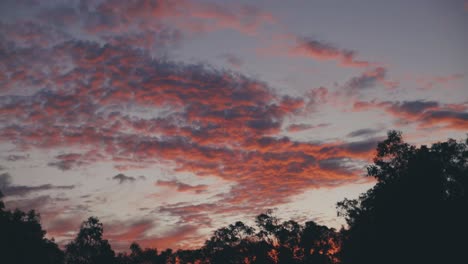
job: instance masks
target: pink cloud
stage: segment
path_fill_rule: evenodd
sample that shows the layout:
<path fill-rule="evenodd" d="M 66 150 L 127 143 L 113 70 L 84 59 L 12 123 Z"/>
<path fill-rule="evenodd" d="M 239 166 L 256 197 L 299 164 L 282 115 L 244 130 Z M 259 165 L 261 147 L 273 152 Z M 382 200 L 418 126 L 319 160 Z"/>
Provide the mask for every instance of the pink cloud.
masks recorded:
<path fill-rule="evenodd" d="M 297 42 L 296 46 L 289 51 L 290 55 L 299 56 L 310 57 L 317 60 L 334 60 L 339 62 L 341 66 L 348 67 L 356 67 L 358 68 L 371 66 L 371 62 L 356 59 L 356 52 L 350 50 L 340 49 L 328 43 L 327 43 L 312 39 L 301 38 L 297 38 Z"/>

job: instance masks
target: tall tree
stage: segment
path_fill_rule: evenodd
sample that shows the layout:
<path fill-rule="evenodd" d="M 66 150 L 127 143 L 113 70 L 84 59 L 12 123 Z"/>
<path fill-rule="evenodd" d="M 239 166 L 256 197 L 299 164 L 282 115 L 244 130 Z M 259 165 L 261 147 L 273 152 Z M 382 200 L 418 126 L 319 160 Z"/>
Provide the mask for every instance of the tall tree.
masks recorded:
<path fill-rule="evenodd" d="M 115 262 L 114 252 L 107 240 L 103 240 L 103 226 L 96 217 L 90 217 L 87 221 L 83 222 L 77 236 L 73 241 L 66 245 L 65 258 L 67 264 L 110 264 Z"/>
<path fill-rule="evenodd" d="M 468 146 L 468 141 L 459 143 L 454 140 L 434 144 L 430 148 L 426 146 L 416 147 L 403 142 L 401 133 L 392 130 L 385 141 L 379 143 L 373 165 L 368 167 L 368 176 L 374 177 L 377 182 L 375 186 L 355 200 L 346 199 L 338 204 L 339 214 L 346 217 L 349 229 L 343 232 L 342 261 L 347 264 L 360 263 L 458 263 L 463 259 L 468 259 L 466 255 L 468 232 Z"/>

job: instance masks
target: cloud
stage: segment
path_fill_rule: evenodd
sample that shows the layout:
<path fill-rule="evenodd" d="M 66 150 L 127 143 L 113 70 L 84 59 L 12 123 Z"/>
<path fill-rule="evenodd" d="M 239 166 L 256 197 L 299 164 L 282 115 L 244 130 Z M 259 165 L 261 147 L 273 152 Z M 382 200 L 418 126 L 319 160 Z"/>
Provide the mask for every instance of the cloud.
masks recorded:
<path fill-rule="evenodd" d="M 379 80 L 383 80 L 385 77 L 386 71 L 383 67 L 379 67 L 363 73 L 363 74 L 357 77 L 354 77 L 348 81 L 346 85 L 345 85 L 347 89 L 354 90 L 366 89 L 369 88 L 374 87 Z"/>
<path fill-rule="evenodd" d="M 343 172 L 344 173 L 348 173 L 353 174 L 351 173 L 356 173 L 362 169 L 362 167 L 359 167 L 355 165 L 351 159 L 339 157 L 335 158 L 326 159 L 319 161 L 319 167 L 325 170 L 330 170 L 334 171 L 338 170 Z"/>
<path fill-rule="evenodd" d="M 349 158 L 353 156 L 356 157 L 371 157 L 375 150 L 377 146 L 378 142 L 382 140 L 382 138 L 369 138 L 364 140 L 351 142 L 344 142 L 341 144 L 324 147 L 320 150 L 323 153 L 328 153 L 331 157 L 325 159 L 336 158 Z"/>
<path fill-rule="evenodd" d="M 63 171 L 69 170 L 75 167 L 77 167 L 85 164 L 85 163 L 82 159 L 82 155 L 80 154 L 74 153 L 71 153 L 67 154 L 62 154 L 55 157 L 59 161 L 56 161 L 48 163 L 48 166 L 55 167 Z"/>
<path fill-rule="evenodd" d="M 50 184 L 46 184 L 37 186 L 13 185 L 11 183 L 11 175 L 7 173 L 2 173 L 0 176 L 0 189 L 5 196 L 24 196 L 32 193 L 44 191 L 55 190 L 68 190 L 76 188 L 74 185 L 67 185 L 59 186 Z"/>
<path fill-rule="evenodd" d="M 333 60 L 338 61 L 341 66 L 348 67 L 367 67 L 371 65 L 371 63 L 367 61 L 357 60 L 356 57 L 356 52 L 351 50 L 340 49 L 329 43 L 310 38 L 296 38 L 296 46 L 289 51 L 291 55 L 300 56 L 304 56 L 313 58 L 319 60 Z"/>
<path fill-rule="evenodd" d="M 130 243 L 145 239 L 147 236 L 147 232 L 154 228 L 156 224 L 154 220 L 144 219 L 135 221 L 121 222 L 115 221 L 107 224 L 106 227 L 105 238 L 110 239 L 115 243 L 117 248 L 122 247 L 128 247 Z M 120 248 L 123 249 L 129 249 L 127 248 Z"/>
<path fill-rule="evenodd" d="M 29 158 L 29 155 L 17 155 L 11 154 L 13 155 L 9 155 L 4 159 L 7 161 L 14 162 L 16 161 L 25 160 Z"/>
<path fill-rule="evenodd" d="M 366 128 L 364 129 L 359 129 L 351 132 L 346 136 L 349 137 L 353 137 L 368 136 L 372 136 L 381 131 L 377 129 Z"/>
<path fill-rule="evenodd" d="M 289 132 L 299 132 L 312 129 L 315 128 L 327 127 L 330 124 L 321 123 L 323 124 L 313 125 L 309 124 L 305 124 L 299 123 L 301 124 L 292 124 L 290 125 L 285 129 Z"/>
<path fill-rule="evenodd" d="M 186 184 L 182 182 L 176 181 L 178 180 L 166 181 L 159 180 L 154 184 L 157 186 L 172 188 L 176 189 L 176 191 L 181 192 L 194 192 L 198 194 L 201 193 L 205 192 L 207 190 L 208 186 L 203 184 L 197 185 L 192 185 Z"/>
<path fill-rule="evenodd" d="M 113 180 L 115 180 L 119 181 L 119 184 L 122 184 L 128 182 L 133 182 L 137 180 L 138 179 L 139 179 L 143 180 L 147 178 L 143 176 L 139 176 L 138 178 L 130 176 L 127 176 L 121 173 L 118 174 L 112 177 Z"/>
<path fill-rule="evenodd" d="M 450 110 L 440 110 L 436 111 L 426 111 L 422 117 L 422 126 L 430 127 L 436 125 L 441 124 L 445 124 L 445 128 L 456 130 L 464 130 L 468 129 L 468 112 L 461 112 Z"/>
<path fill-rule="evenodd" d="M 465 74 L 457 73 L 448 75 L 428 76 L 425 76 L 416 78 L 415 80 L 417 84 L 421 89 L 425 90 L 429 90 L 437 88 L 439 89 L 442 88 L 446 88 L 450 87 L 448 85 L 456 81 L 461 80 L 465 78 Z"/>
<path fill-rule="evenodd" d="M 393 105 L 391 109 L 395 112 L 400 111 L 407 114 L 412 115 L 418 114 L 430 109 L 435 109 L 439 107 L 439 103 L 435 101 L 423 101 L 419 100 L 417 101 L 404 101 L 398 104 L 394 105 Z"/>
<path fill-rule="evenodd" d="M 49 164 L 63 169 L 103 161 L 113 161 L 116 165 L 147 164 L 161 160 L 175 162 L 177 171 L 188 171 L 200 176 L 209 175 L 236 182 L 241 188 L 252 188 L 249 195 L 242 199 L 251 199 L 260 204 L 266 202 L 270 204 L 287 201 L 288 197 L 305 189 L 346 183 L 355 179 L 357 175 L 347 175 L 340 172 L 321 171 L 315 160 L 331 158 L 335 155 L 362 158 L 370 153 L 339 147 L 344 143 L 316 144 L 292 141 L 287 138 L 275 138 L 270 136 L 279 134 L 284 120 L 308 107 L 304 99 L 276 94 L 266 83 L 232 72 L 214 69 L 204 65 L 187 65 L 154 59 L 141 52 L 129 48 L 109 45 L 101 46 L 91 42 L 67 42 L 42 51 L 41 57 L 53 58 L 58 61 L 70 60 L 76 66 L 63 74 L 50 71 L 47 77 L 53 90 L 41 89 L 27 96 L 1 96 L 2 118 L 7 121 L 0 131 L 1 137 L 23 147 L 46 148 L 84 146 L 91 149 L 92 154 L 64 154 L 56 157 L 59 161 Z M 139 115 L 133 115 L 119 106 L 125 103 L 137 108 L 166 109 L 167 115 L 147 118 Z M 10 67 L 6 60 L 7 69 L 13 71 L 28 59 L 33 60 L 27 64 L 37 63 L 30 53 L 17 51 L 15 67 Z M 24 65 L 23 70 L 29 75 L 44 74 L 45 68 L 53 66 L 55 62 L 49 62 L 41 69 Z M 257 198 L 270 193 L 275 193 L 286 187 L 292 191 L 280 191 L 274 200 L 267 201 Z M 285 182 L 269 183 L 271 178 L 290 179 Z M 320 93 L 313 100 L 322 100 Z M 320 151 L 325 148 L 334 151 Z"/>
<path fill-rule="evenodd" d="M 358 93 L 363 90 L 370 89 L 368 88 L 373 88 L 379 84 L 387 88 L 393 89 L 399 86 L 399 82 L 395 81 L 391 81 L 387 79 L 387 69 L 383 67 L 376 67 L 369 70 L 367 70 L 360 75 L 352 78 L 346 82 L 343 88 L 346 94 L 354 94 Z"/>
<path fill-rule="evenodd" d="M 231 29 L 239 31 L 239 32 L 251 35 L 256 33 L 261 26 L 277 22 L 272 14 L 261 9 L 253 5 L 246 4 L 242 5 L 231 4 L 227 5 L 222 5 L 215 3 L 198 3 L 186 2 L 185 12 L 180 12 L 185 15 L 190 14 L 191 19 L 183 22 L 184 27 L 196 31 L 208 31 L 224 29 Z"/>
<path fill-rule="evenodd" d="M 0 141 L 14 144 L 19 149 L 53 150 L 58 148 L 65 153 L 58 155 L 48 164 L 65 170 L 102 162 L 110 162 L 119 168 L 143 167 L 158 163 L 170 164 L 175 172 L 189 173 L 201 177 L 216 177 L 231 184 L 229 191 L 214 197 L 214 203 L 224 205 L 214 208 L 208 204 L 197 206 L 213 214 L 198 212 L 193 205 L 183 205 L 161 208 L 161 212 L 180 217 L 180 223 L 189 226 L 202 223 L 209 224 L 211 219 L 224 213 L 256 212 L 288 202 L 297 194 L 315 188 L 340 186 L 358 180 L 360 174 L 355 170 L 346 169 L 350 159 L 355 161 L 368 160 L 372 155 L 374 143 L 367 140 L 360 142 L 333 141 L 329 142 L 310 142 L 281 137 L 282 129 L 292 116 L 306 112 L 311 107 L 327 100 L 328 89 L 322 87 L 312 90 L 308 96 L 294 97 L 281 94 L 264 82 L 232 71 L 216 69 L 209 65 L 179 63 L 156 57 L 144 51 L 126 46 L 75 40 L 37 49 L 12 46 L 4 59 L 0 63 L 5 70 L 5 83 L 11 88 L 27 86 L 28 92 L 20 95 L 6 93 L 0 96 Z M 191 185 L 176 181 L 161 181 L 157 183 L 180 192 L 203 192 L 209 188 L 202 185 Z M 175 233 L 156 238 L 160 241 L 170 241 L 175 237 L 197 233 L 193 228 L 182 234 Z M 120 183 L 134 182 L 137 178 L 120 173 L 112 178 Z M 330 160 L 335 160 L 334 166 L 325 166 Z M 52 188 L 60 186 L 44 186 L 41 188 Z M 84 152 L 76 153 L 77 147 Z"/>
<path fill-rule="evenodd" d="M 109 161 L 117 169 L 145 169 L 157 163 L 172 169 L 174 173 L 188 173 L 201 177 L 215 177 L 229 183 L 227 190 L 217 194 L 207 202 L 165 204 L 154 211 L 176 218 L 181 228 L 156 236 L 150 235 L 159 223 L 150 220 L 115 222 L 109 226 L 109 238 L 123 245 L 135 239 L 147 246 L 178 247 L 182 239 L 186 246 L 196 240 L 200 227 L 210 228 L 216 216 L 247 214 L 290 202 L 291 198 L 310 189 L 344 185 L 358 180 L 361 173 L 360 162 L 370 160 L 379 138 L 373 138 L 313 142 L 281 136 L 284 131 L 297 132 L 329 125 L 323 124 L 290 123 L 297 114 L 317 112 L 320 106 L 333 99 L 333 95 L 325 86 L 311 89 L 301 96 L 287 96 L 265 82 L 252 77 L 202 64 L 191 64 L 171 61 L 165 53 L 195 34 L 220 30 L 254 35 L 265 26 L 276 22 L 272 14 L 252 5 L 210 3 L 206 2 L 137 0 L 133 1 L 76 1 L 72 8 L 54 4 L 29 5 L 31 11 L 25 18 L 18 13 L 14 20 L 0 19 L 0 90 L 0 142 L 12 144 L 19 150 L 62 151 L 46 164 L 64 171 Z M 387 80 L 387 69 L 360 58 L 357 52 L 314 39 L 287 36 L 295 43 L 282 51 L 290 55 L 335 62 L 340 66 L 362 69 L 362 73 L 346 82 L 343 88 L 348 91 L 359 92 L 380 85 L 390 88 L 398 84 Z M 421 126 L 443 124 L 448 127 L 466 130 L 466 108 L 425 101 L 399 102 L 361 102 L 360 109 L 382 109 L 400 119 L 418 122 Z M 63 208 L 68 214 L 61 218 L 56 216 L 61 210 L 47 207 L 55 199 L 47 195 L 36 202 L 32 199 L 17 200 L 13 203 L 45 209 L 51 228 L 51 233 L 60 236 L 71 237 L 66 231 L 80 224 L 70 214 L 84 213 L 95 200 L 87 200 L 84 205 Z M 48 184 L 33 186 L 11 185 L 9 174 L 1 174 L 0 183 L 6 195 L 17 196 L 43 191 L 74 189 L 74 185 L 60 186 Z M 158 180 L 155 185 L 188 194 L 208 193 L 211 187 L 203 184 L 192 185 L 176 180 Z M 111 178 L 120 184 L 131 183 L 143 178 L 119 173 Z M 233 67 L 242 67 L 243 61 L 233 54 L 226 53 L 220 56 Z M 372 130 L 359 130 L 349 133 L 350 137 L 375 136 Z M 8 1 L 9 11 L 28 2 Z"/>
<path fill-rule="evenodd" d="M 94 149 L 83 153 L 70 153 L 62 154 L 55 156 L 55 161 L 49 162 L 47 166 L 56 167 L 59 169 L 64 171 L 91 164 L 100 161 L 105 161 L 106 159 L 102 153 L 98 149 Z M 67 136 L 73 136 L 72 134 Z"/>
<path fill-rule="evenodd" d="M 47 195 L 42 195 L 32 198 L 22 198 L 9 201 L 6 202 L 6 208 L 11 209 L 18 209 L 24 211 L 35 210 L 38 212 L 42 212 L 46 211 L 46 209 L 47 205 L 53 202 L 54 202 L 54 200 L 51 196 Z"/>
<path fill-rule="evenodd" d="M 126 251 L 132 242 L 137 242 L 140 246 L 150 248 L 157 248 L 159 251 L 167 248 L 177 249 L 182 248 L 192 248 L 194 244 L 199 244 L 203 242 L 198 233 L 199 226 L 191 225 L 180 225 L 176 228 L 163 232 L 159 235 L 149 235 L 150 232 L 159 226 L 158 221 L 147 219 L 141 219 L 143 220 L 131 221 L 114 221 L 106 224 L 105 229 L 104 238 L 112 241 L 113 248 L 119 251 Z"/>
<path fill-rule="evenodd" d="M 154 54 L 164 54 L 169 49 L 174 49 L 188 35 L 192 35 L 196 33 L 223 30 L 234 30 L 242 34 L 255 34 L 264 25 L 275 23 L 273 15 L 253 5 L 247 4 L 221 4 L 205 2 L 196 2 L 184 0 L 171 1 L 161 0 L 147 0 L 125 1 L 103 0 L 105 1 L 77 1 L 65 4 L 56 3 L 34 4 L 26 4 L 12 1 L 1 7 L 8 15 L 0 21 L 0 36 L 23 47 L 50 47 L 59 43 L 72 40 L 97 41 L 102 44 L 122 45 L 150 51 Z M 29 12 L 17 12 L 26 8 Z"/>
<path fill-rule="evenodd" d="M 169 248 L 178 249 L 182 248 L 187 249 L 191 249 L 197 247 L 194 245 L 199 245 L 203 243 L 203 238 L 200 238 L 198 231 L 198 227 L 193 225 L 183 225 L 162 234 L 163 235 L 155 236 L 143 240 L 139 240 L 140 244 L 147 247 L 153 247 L 162 249 Z"/>
<path fill-rule="evenodd" d="M 413 100 L 415 101 L 383 101 L 379 102 L 374 100 L 369 102 L 361 101 L 355 102 L 353 108 L 356 111 L 365 111 L 375 109 L 380 109 L 397 118 L 397 124 L 412 122 L 417 124 L 419 128 L 428 128 L 437 126 L 444 129 L 455 130 L 466 130 L 468 127 L 468 103 L 456 104 L 446 104 L 444 105 L 435 101 Z"/>

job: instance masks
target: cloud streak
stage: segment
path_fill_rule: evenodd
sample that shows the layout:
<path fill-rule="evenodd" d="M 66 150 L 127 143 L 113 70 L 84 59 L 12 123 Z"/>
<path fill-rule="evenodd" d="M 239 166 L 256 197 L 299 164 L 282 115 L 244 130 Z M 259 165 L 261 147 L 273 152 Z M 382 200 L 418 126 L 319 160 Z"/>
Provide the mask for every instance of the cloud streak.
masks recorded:
<path fill-rule="evenodd" d="M 338 62 L 341 66 L 346 67 L 354 67 L 359 68 L 368 67 L 372 65 L 369 61 L 361 60 L 356 59 L 356 52 L 351 50 L 337 48 L 337 47 L 329 43 L 310 38 L 302 38 L 298 37 L 296 40 L 296 46 L 289 51 L 291 55 L 297 56 L 301 56 L 310 57 L 317 60 L 333 60 Z"/>
<path fill-rule="evenodd" d="M 154 184 L 157 186 L 172 188 L 179 192 L 193 192 L 198 194 L 207 191 L 208 187 L 208 185 L 203 184 L 195 185 L 191 185 L 175 180 L 167 181 L 159 180 Z"/>
<path fill-rule="evenodd" d="M 74 185 L 59 185 L 45 184 L 36 186 L 16 185 L 11 185 L 11 175 L 7 173 L 2 173 L 0 176 L 0 189 L 5 196 L 24 196 L 33 193 L 45 191 L 58 190 L 68 190 L 76 188 Z"/>

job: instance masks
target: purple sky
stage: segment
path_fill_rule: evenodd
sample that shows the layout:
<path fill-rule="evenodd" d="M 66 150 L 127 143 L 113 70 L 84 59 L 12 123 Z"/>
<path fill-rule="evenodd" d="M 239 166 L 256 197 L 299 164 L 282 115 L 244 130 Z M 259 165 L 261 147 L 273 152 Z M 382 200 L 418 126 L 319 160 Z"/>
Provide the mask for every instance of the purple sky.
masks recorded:
<path fill-rule="evenodd" d="M 372 186 L 372 181 L 363 177 L 365 165 L 371 162 L 376 143 L 384 138 L 388 129 L 401 130 L 409 143 L 425 144 L 449 138 L 462 139 L 468 130 L 468 33 L 468 2 L 461 0 L 370 1 L 240 1 L 72 0 L 2 0 L 0 4 L 0 187 L 8 208 L 37 209 L 48 234 L 62 244 L 73 238 L 81 222 L 90 216 L 98 216 L 105 225 L 105 235 L 117 250 L 126 249 L 133 240 L 150 247 L 188 248 L 201 245 L 214 229 L 237 220 L 250 223 L 254 216 L 272 207 L 282 219 L 311 220 L 338 228 L 345 222 L 336 216 L 335 203 L 345 197 L 352 198 Z"/>

